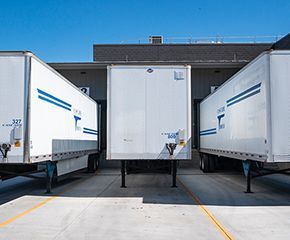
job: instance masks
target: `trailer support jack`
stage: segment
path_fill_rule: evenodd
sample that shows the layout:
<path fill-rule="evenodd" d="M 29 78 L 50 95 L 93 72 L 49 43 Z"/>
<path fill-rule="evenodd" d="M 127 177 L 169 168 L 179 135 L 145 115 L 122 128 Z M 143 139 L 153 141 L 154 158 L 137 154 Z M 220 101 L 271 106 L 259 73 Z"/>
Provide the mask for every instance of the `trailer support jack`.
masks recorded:
<path fill-rule="evenodd" d="M 121 188 L 126 188 L 125 179 L 125 178 L 126 170 L 125 172 L 126 166 L 126 162 L 127 161 L 123 160 L 121 162 Z"/>
<path fill-rule="evenodd" d="M 170 187 L 175 188 L 177 187 L 176 182 L 177 168 L 177 160 L 172 160 L 172 186 Z"/>
<path fill-rule="evenodd" d="M 56 170 L 56 163 L 51 161 L 48 161 L 46 164 L 46 176 L 47 174 L 46 181 L 46 193 L 51 193 L 52 186 L 52 182 L 55 170 Z"/>
<path fill-rule="evenodd" d="M 171 160 L 171 165 L 172 165 L 171 169 L 172 177 L 172 186 L 170 187 L 175 188 L 177 187 L 176 183 L 177 167 L 177 160 Z M 172 159 L 173 159 L 174 151 L 176 148 L 177 144 L 175 143 L 166 143 L 165 145 L 169 153 L 169 158 Z"/>
<path fill-rule="evenodd" d="M 254 193 L 251 190 L 251 177 L 252 179 L 251 172 L 251 161 L 247 160 L 242 161 L 243 163 L 243 167 L 244 173 L 246 177 L 247 183 L 247 185 L 245 193 Z"/>

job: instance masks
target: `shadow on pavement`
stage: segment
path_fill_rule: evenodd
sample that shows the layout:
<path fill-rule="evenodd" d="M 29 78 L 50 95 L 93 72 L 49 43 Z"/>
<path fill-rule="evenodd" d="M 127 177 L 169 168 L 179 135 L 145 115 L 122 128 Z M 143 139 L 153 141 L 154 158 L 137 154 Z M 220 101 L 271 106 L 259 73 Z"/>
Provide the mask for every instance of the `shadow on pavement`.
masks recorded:
<path fill-rule="evenodd" d="M 127 188 L 120 188 L 120 176 L 118 170 L 110 171 L 103 170 L 97 174 L 91 174 L 81 173 L 68 178 L 55 184 L 53 188 L 54 191 L 52 195 L 58 195 L 59 197 L 78 198 L 140 198 L 144 204 L 172 204 L 197 205 L 187 192 L 189 191 L 200 200 L 203 205 L 224 206 L 290 206 L 290 177 L 279 175 L 258 178 L 253 180 L 253 194 L 248 194 L 244 193 L 246 184 L 244 176 L 237 172 L 220 172 L 209 174 L 204 174 L 196 169 L 188 169 L 185 171 L 181 171 L 178 177 L 185 185 L 186 189 L 178 182 L 178 188 L 171 188 L 171 176 L 166 174 L 133 174 L 127 175 L 126 180 Z M 8 180 L 0 184 L 0 205 L 21 197 L 26 195 L 41 196 L 51 196 L 45 193 L 45 182 L 41 180 L 18 178 Z"/>

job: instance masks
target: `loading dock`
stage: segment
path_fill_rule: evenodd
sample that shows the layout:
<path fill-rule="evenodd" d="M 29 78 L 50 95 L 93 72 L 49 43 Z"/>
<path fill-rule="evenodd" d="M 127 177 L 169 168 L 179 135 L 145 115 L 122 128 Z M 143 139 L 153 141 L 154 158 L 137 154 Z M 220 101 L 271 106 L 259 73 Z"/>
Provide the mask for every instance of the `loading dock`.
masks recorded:
<path fill-rule="evenodd" d="M 0 238 L 9 239 L 35 239 L 35 231 L 43 239 L 94 239 L 98 238 L 109 239 L 216 239 L 289 239 L 289 227 L 289 179 L 282 176 L 267 176 L 253 181 L 253 188 L 255 195 L 243 194 L 244 179 L 240 172 L 230 171 L 231 172 L 202 173 L 194 166 L 187 167 L 182 169 L 176 177 L 180 188 L 169 188 L 172 179 L 169 175 L 149 174 L 127 175 L 128 188 L 120 188 L 119 181 L 125 176 L 113 169 L 102 169 L 97 174 L 83 175 L 77 175 L 57 184 L 53 195 L 43 195 L 43 183 L 37 180 L 25 180 L 18 178 L 3 183 L 0 190 L 0 208 L 3 213 L 0 218 Z M 243 59 L 239 54 L 235 53 L 228 60 L 223 54 L 220 59 L 206 59 L 202 62 L 197 59 L 187 61 L 193 66 L 192 74 L 195 78 L 192 83 L 197 87 L 192 89 L 193 95 L 192 102 L 197 101 L 209 93 L 211 86 L 219 85 L 227 78 L 224 74 L 230 75 L 250 60 Z M 95 59 L 95 63 L 59 64 L 52 64 L 60 71 L 66 71 L 71 81 L 76 81 L 79 87 L 90 87 L 94 99 L 106 103 L 105 92 L 97 88 L 98 75 L 91 75 L 86 78 L 88 72 L 99 72 L 101 64 L 104 68 L 111 62 L 103 59 L 99 62 Z M 230 47 L 261 48 L 266 48 L 267 44 L 256 44 L 248 45 L 241 44 Z M 161 60 L 156 60 L 154 56 L 147 61 L 162 64 Z M 133 63 L 140 60 L 131 60 L 133 56 L 128 56 L 125 61 Z M 199 46 L 205 49 L 219 46 Z M 170 48 L 170 46 L 158 46 L 158 48 Z M 223 53 L 226 46 L 221 45 Z M 194 153 L 195 159 L 198 159 L 198 154 Z M 129 231 L 127 226 L 134 226 Z M 131 45 L 126 47 L 132 51 Z M 262 230 L 256 231 L 262 225 Z M 89 84 L 84 86 L 85 80 Z M 123 59 L 114 59 L 119 62 Z M 196 116 L 196 111 L 191 113 Z M 179 50 L 183 47 L 177 46 Z M 123 52 L 120 56 L 124 57 Z"/>
<path fill-rule="evenodd" d="M 107 66 L 119 64 L 140 65 L 154 65 L 183 64 L 190 65 L 192 69 L 191 74 L 192 78 L 191 87 L 192 104 L 208 95 L 211 91 L 211 87 L 220 85 L 226 80 L 261 53 L 272 46 L 272 43 L 209 43 L 201 44 L 197 43 L 193 44 L 162 44 L 94 44 L 94 62 L 64 63 L 50 63 L 50 65 L 58 71 L 78 87 L 90 87 L 90 96 L 96 101 L 102 105 L 102 134 L 101 138 L 102 149 L 106 151 L 106 117 L 107 95 Z M 112 161 L 109 162 L 105 161 L 105 152 L 101 158 L 100 166 L 109 167 L 120 167 L 120 163 Z M 196 130 L 197 122 L 192 123 L 192 131 L 193 140 L 197 135 Z M 192 110 L 192 120 L 196 119 L 196 112 Z M 192 147 L 197 148 L 197 141 L 192 141 Z"/>

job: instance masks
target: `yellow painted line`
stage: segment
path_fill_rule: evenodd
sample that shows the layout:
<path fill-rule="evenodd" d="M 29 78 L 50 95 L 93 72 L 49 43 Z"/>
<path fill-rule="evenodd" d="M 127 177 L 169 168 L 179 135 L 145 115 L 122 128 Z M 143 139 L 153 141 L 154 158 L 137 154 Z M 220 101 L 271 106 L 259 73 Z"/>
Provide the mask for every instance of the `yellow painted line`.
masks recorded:
<path fill-rule="evenodd" d="M 54 196 L 52 196 L 44 200 L 28 209 L 7 220 L 3 222 L 0 223 L 0 228 L 2 228 L 13 222 L 22 217 L 39 208 L 51 201 L 57 198 L 58 197 L 62 194 L 72 189 L 75 185 L 71 185 L 73 186 L 68 186 L 68 188 L 64 190 L 60 193 Z M 86 178 L 88 179 L 84 179 L 84 181 L 85 181 L 91 178 Z M 96 172 L 96 176 L 98 173 L 99 172 Z M 83 183 L 82 181 L 81 183 Z"/>
<path fill-rule="evenodd" d="M 28 209 L 13 217 L 5 221 L 0 223 L 0 228 L 2 228 L 13 222 L 18 219 L 22 217 L 39 208 L 49 202 L 53 200 L 59 196 L 53 196 L 51 197 L 50 197 L 44 200 Z"/>
<path fill-rule="evenodd" d="M 178 178 L 177 179 L 180 184 L 181 184 L 188 194 L 194 201 L 198 206 L 205 214 L 210 220 L 214 226 L 218 229 L 219 232 L 223 235 L 224 239 L 229 240 L 234 240 L 234 238 L 222 225 L 213 215 L 201 202 L 198 197 L 196 197 L 188 187 Z"/>

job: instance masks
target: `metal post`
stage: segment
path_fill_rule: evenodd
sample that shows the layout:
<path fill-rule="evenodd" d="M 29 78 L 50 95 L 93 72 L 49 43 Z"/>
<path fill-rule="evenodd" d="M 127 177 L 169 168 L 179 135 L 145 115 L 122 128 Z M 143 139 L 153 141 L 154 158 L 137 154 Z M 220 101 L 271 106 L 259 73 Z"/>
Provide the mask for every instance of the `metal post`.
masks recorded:
<path fill-rule="evenodd" d="M 177 168 L 177 161 L 175 160 L 173 160 L 171 161 L 172 165 L 172 188 L 176 188 L 177 187 L 176 182 Z"/>
<path fill-rule="evenodd" d="M 126 162 L 127 161 L 123 160 L 121 162 L 121 188 L 126 188 L 125 181 L 125 174 Z"/>
<path fill-rule="evenodd" d="M 170 187 L 177 187 L 176 184 L 176 179 L 177 165 L 177 161 L 175 160 L 171 160 L 171 164 L 172 180 L 172 186 Z M 174 151 L 176 148 L 177 144 L 175 143 L 166 143 L 165 145 L 169 153 L 169 159 L 174 159 Z"/>
<path fill-rule="evenodd" d="M 243 165 L 244 173 L 246 177 L 247 183 L 247 185 L 245 193 L 252 193 L 251 188 L 251 161 L 247 160 L 245 160 L 244 162 L 243 160 Z"/>
<path fill-rule="evenodd" d="M 56 164 L 54 162 L 50 161 L 49 160 L 46 164 L 46 176 L 47 174 L 46 179 L 46 193 L 51 193 L 52 185 L 52 181 L 55 169 L 56 169 Z"/>
<path fill-rule="evenodd" d="M 249 167 L 249 171 L 247 177 L 247 188 L 246 193 L 252 193 L 251 188 L 251 170 Z"/>

